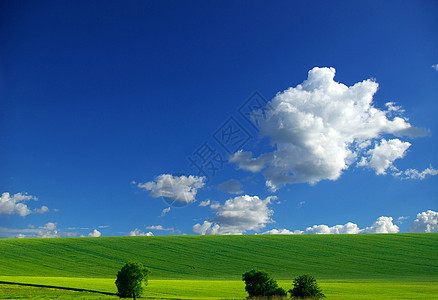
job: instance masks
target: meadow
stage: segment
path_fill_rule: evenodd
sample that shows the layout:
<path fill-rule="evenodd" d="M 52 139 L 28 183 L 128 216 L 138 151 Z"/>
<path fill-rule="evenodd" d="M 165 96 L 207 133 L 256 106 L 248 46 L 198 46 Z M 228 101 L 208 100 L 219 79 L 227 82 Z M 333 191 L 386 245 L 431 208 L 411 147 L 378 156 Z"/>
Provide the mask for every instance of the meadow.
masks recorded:
<path fill-rule="evenodd" d="M 140 261 L 152 270 L 146 297 L 151 298 L 180 299 L 242 299 L 247 297 L 241 277 L 242 273 L 254 267 L 267 270 L 287 290 L 292 287 L 292 279 L 301 274 L 308 273 L 315 276 L 329 299 L 437 299 L 438 291 L 438 234 L 382 234 L 378 235 L 328 235 L 272 236 L 251 235 L 237 236 L 169 236 L 147 237 L 79 238 L 33 239 L 14 239 L 0 240 L 0 281 L 28 283 L 86 289 L 112 293 L 117 291 L 114 282 L 116 273 L 127 260 L 134 259 Z M 110 296 L 89 295 L 82 299 L 115 298 Z M 0 292 L 4 300 L 9 293 L 1 284 Z M 61 291 L 62 298 L 76 298 Z M 27 298 L 39 298 L 35 292 Z"/>

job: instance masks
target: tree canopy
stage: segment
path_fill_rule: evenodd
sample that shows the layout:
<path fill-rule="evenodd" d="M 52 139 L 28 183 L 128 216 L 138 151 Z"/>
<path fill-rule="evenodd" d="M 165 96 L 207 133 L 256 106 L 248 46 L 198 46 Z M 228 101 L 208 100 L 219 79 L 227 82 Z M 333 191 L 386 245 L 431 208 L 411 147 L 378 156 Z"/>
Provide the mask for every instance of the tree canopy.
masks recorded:
<path fill-rule="evenodd" d="M 115 282 L 118 290 L 118 297 L 125 298 L 132 297 L 134 298 L 142 296 L 144 287 L 147 285 L 148 277 L 151 272 L 148 268 L 143 266 L 143 264 L 137 261 L 128 261 L 117 274 L 117 278 Z"/>

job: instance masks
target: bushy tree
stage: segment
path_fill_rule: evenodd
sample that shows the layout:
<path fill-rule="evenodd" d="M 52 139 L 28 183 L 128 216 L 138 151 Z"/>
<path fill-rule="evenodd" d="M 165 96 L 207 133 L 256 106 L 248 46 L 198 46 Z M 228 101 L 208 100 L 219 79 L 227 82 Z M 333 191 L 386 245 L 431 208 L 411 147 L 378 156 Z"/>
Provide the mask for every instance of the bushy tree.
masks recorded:
<path fill-rule="evenodd" d="M 117 274 L 117 278 L 115 282 L 118 290 L 118 296 L 122 298 L 127 298 L 132 297 L 134 298 L 142 296 L 143 292 L 143 288 L 147 285 L 148 277 L 151 272 L 148 268 L 143 266 L 143 264 L 137 261 L 128 261 Z"/>
<path fill-rule="evenodd" d="M 245 289 L 248 293 L 250 297 L 263 297 L 284 296 L 288 296 L 285 290 L 278 286 L 277 282 L 272 278 L 271 278 L 270 274 L 263 270 L 253 269 L 247 272 L 242 275 L 242 280 L 245 281 L 246 286 Z"/>
<path fill-rule="evenodd" d="M 305 298 L 318 299 L 325 298 L 325 295 L 323 294 L 314 277 L 308 274 L 299 276 L 293 280 L 293 285 L 294 285 L 293 289 L 289 290 L 291 297 L 294 297 L 298 299 L 307 299 Z"/>

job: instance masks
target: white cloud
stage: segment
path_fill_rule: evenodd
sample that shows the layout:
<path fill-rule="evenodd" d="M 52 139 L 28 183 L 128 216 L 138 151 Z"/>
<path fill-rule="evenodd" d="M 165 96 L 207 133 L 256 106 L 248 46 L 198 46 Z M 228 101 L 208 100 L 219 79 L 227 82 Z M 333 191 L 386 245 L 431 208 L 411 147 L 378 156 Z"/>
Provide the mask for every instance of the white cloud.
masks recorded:
<path fill-rule="evenodd" d="M 404 221 L 410 218 L 408 217 L 410 216 L 402 216 L 398 218 L 396 222 L 396 223 L 401 224 L 403 224 Z"/>
<path fill-rule="evenodd" d="M 34 209 L 34 212 L 37 213 L 42 214 L 48 212 L 49 210 L 47 206 L 42 206 L 42 207 L 38 209 Z"/>
<path fill-rule="evenodd" d="M 267 207 L 276 197 L 267 197 L 264 201 L 257 196 L 253 196 L 243 195 L 228 200 L 222 205 L 211 205 L 212 209 L 216 210 L 216 215 L 212 222 L 206 221 L 202 224 L 197 224 L 193 226 L 193 231 L 204 235 L 207 234 L 241 234 L 247 231 L 255 230 L 256 231 L 267 226 L 264 224 L 272 222 L 271 217 L 274 212 Z"/>
<path fill-rule="evenodd" d="M 376 144 L 374 148 L 369 150 L 367 153 L 367 157 L 363 157 L 362 160 L 358 165 L 361 166 L 368 166 L 375 169 L 377 175 L 382 175 L 386 174 L 387 169 L 398 171 L 393 165 L 393 162 L 397 159 L 404 157 L 406 150 L 412 145 L 408 142 L 403 142 L 398 139 L 392 139 L 388 141 L 382 138 L 380 144 Z"/>
<path fill-rule="evenodd" d="M 409 232 L 420 233 L 427 233 L 438 232 L 438 212 L 432 211 L 433 210 L 429 210 L 426 212 L 422 212 L 417 214 L 417 218 L 414 221 L 409 228 Z"/>
<path fill-rule="evenodd" d="M 137 228 L 132 231 L 128 233 L 128 236 L 153 236 L 153 233 L 152 232 L 148 232 L 146 233 L 142 231 Z"/>
<path fill-rule="evenodd" d="M 199 205 L 201 207 L 205 207 L 209 205 L 210 205 L 210 201 L 208 198 L 208 200 L 200 202 Z"/>
<path fill-rule="evenodd" d="M 166 215 L 170 212 L 171 208 L 172 207 L 168 207 L 168 208 L 163 209 L 161 214 L 160 217 L 162 217 Z"/>
<path fill-rule="evenodd" d="M 433 67 L 437 72 L 438 70 L 438 64 L 434 64 L 436 65 L 432 65 L 432 69 Z"/>
<path fill-rule="evenodd" d="M 28 237 L 45 238 L 53 238 L 60 237 L 60 233 L 59 235 L 57 228 L 56 230 L 56 224 L 50 222 L 45 225 L 46 226 L 40 227 L 39 226 L 40 230 L 37 232 L 36 236 L 30 236 Z"/>
<path fill-rule="evenodd" d="M 231 194 L 242 194 L 243 192 L 241 183 L 237 180 L 232 179 L 227 181 L 226 181 L 219 185 L 218 188 L 219 190 L 227 192 Z"/>
<path fill-rule="evenodd" d="M 354 234 L 377 233 L 398 233 L 400 228 L 392 223 L 393 219 L 390 217 L 386 217 L 382 216 L 377 219 L 371 226 L 364 229 L 360 229 L 356 223 L 349 222 L 344 225 L 337 225 L 330 227 L 326 225 L 315 225 L 306 229 L 307 230 L 301 231 L 299 230 L 291 231 L 287 229 L 273 229 L 264 233 L 265 234 Z"/>
<path fill-rule="evenodd" d="M 87 235 L 90 237 L 99 237 L 101 236 L 101 232 L 99 232 L 99 231 L 95 229 Z"/>
<path fill-rule="evenodd" d="M 152 197 L 162 197 L 167 198 L 172 200 L 174 204 L 187 204 L 196 201 L 195 199 L 198 189 L 202 188 L 205 184 L 205 177 L 189 176 L 174 176 L 170 174 L 161 174 L 155 178 L 155 181 L 144 183 L 139 183 L 138 187 L 145 189 L 149 191 Z"/>
<path fill-rule="evenodd" d="M 353 223 L 350 222 L 344 225 L 336 225 L 332 227 L 328 227 L 327 225 L 315 225 L 312 227 L 307 228 L 304 232 L 301 233 L 306 234 L 356 234 L 360 231 L 357 225 Z"/>
<path fill-rule="evenodd" d="M 44 226 L 43 227 L 39 227 L 40 229 L 49 230 L 47 231 L 52 231 L 56 229 L 56 223 L 48 222 L 50 223 L 48 223 Z"/>
<path fill-rule="evenodd" d="M 386 111 L 375 107 L 373 99 L 379 85 L 370 79 L 348 86 L 334 81 L 335 68 L 315 68 L 309 71 L 308 78 L 301 84 L 279 93 L 270 101 L 266 119 L 259 122 L 262 135 L 270 137 L 271 144 L 277 149 L 254 158 L 251 152 L 239 151 L 230 156 L 229 161 L 237 164 L 239 168 L 253 172 L 263 171 L 266 181 L 266 186 L 275 191 L 283 185 L 303 182 L 314 184 L 322 180 L 337 180 L 343 172 L 356 162 L 360 165 L 368 165 L 383 173 L 391 167 L 394 160 L 402 156 L 410 144 L 397 139 L 388 141 L 380 137 L 387 135 L 393 135 L 397 137 L 407 136 L 414 137 L 424 135 L 426 131 L 414 127 L 402 116 L 403 109 L 391 102 L 386 104 Z M 389 145 L 395 147 L 394 153 L 385 157 L 380 149 Z M 380 141 L 374 150 L 367 151 L 376 141 Z"/>
<path fill-rule="evenodd" d="M 31 200 L 37 201 L 38 199 L 37 197 L 25 194 L 17 193 L 11 196 L 9 192 L 5 192 L 1 195 L 0 202 L 0 214 L 7 214 L 11 215 L 13 214 L 17 214 L 24 217 L 32 213 L 32 212 L 37 213 L 46 213 L 49 209 L 45 206 L 40 207 L 42 208 L 31 210 L 26 204 L 22 203 Z"/>
<path fill-rule="evenodd" d="M 360 231 L 360 233 L 398 233 L 400 228 L 396 225 L 392 223 L 393 219 L 394 218 L 390 217 L 381 216 L 370 226 Z"/>
<path fill-rule="evenodd" d="M 50 222 L 41 227 L 36 228 L 32 225 L 28 225 L 28 228 L 22 229 L 16 229 L 0 227 L 0 237 L 7 238 L 51 238 L 60 237 L 60 233 L 58 231 L 55 223 Z"/>
<path fill-rule="evenodd" d="M 153 226 L 150 226 L 146 227 L 146 229 L 151 230 L 166 231 L 170 231 L 174 232 L 176 230 L 173 228 L 166 228 L 161 225 L 157 225 Z"/>
<path fill-rule="evenodd" d="M 397 174 L 396 175 L 401 177 L 403 179 L 417 179 L 422 180 L 426 178 L 428 176 L 434 176 L 438 175 L 438 170 L 435 169 L 431 166 L 422 171 L 419 171 L 415 169 L 409 169 L 404 171 Z"/>
<path fill-rule="evenodd" d="M 286 229 L 272 229 L 272 230 L 262 233 L 265 234 L 269 234 L 278 235 L 295 234 L 299 234 L 303 233 L 301 231 L 297 231 L 293 232 Z"/>

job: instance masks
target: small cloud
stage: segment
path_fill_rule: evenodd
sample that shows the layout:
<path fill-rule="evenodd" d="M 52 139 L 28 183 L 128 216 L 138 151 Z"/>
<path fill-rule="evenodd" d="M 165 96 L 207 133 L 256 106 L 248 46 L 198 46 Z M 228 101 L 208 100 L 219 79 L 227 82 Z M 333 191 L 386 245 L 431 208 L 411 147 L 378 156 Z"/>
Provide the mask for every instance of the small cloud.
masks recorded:
<path fill-rule="evenodd" d="M 107 225 L 102 225 L 97 227 L 100 229 L 108 228 L 111 226 Z"/>
<path fill-rule="evenodd" d="M 199 206 L 201 207 L 205 207 L 209 205 L 210 205 L 210 199 L 208 199 L 208 200 L 200 202 Z"/>
<path fill-rule="evenodd" d="M 241 183 L 237 180 L 232 179 L 224 182 L 218 186 L 218 190 L 226 192 L 232 194 L 242 194 L 243 192 Z"/>
<path fill-rule="evenodd" d="M 436 70 L 437 72 L 438 70 L 438 64 L 434 64 L 436 65 L 432 65 L 432 68 Z"/>
<path fill-rule="evenodd" d="M 48 222 L 50 223 L 48 223 L 42 227 L 38 227 L 41 229 L 52 231 L 56 229 L 56 223 Z"/>
<path fill-rule="evenodd" d="M 95 229 L 87 235 L 90 237 L 99 237 L 101 236 L 101 232 L 99 232 L 99 231 Z"/>
<path fill-rule="evenodd" d="M 299 202 L 297 206 L 301 208 L 306 202 L 307 201 L 303 201 Z"/>
<path fill-rule="evenodd" d="M 38 209 L 34 209 L 34 212 L 37 213 L 42 214 L 49 211 L 48 207 L 46 206 L 42 206 L 42 207 Z"/>
<path fill-rule="evenodd" d="M 170 199 L 181 204 L 187 204 L 196 201 L 195 199 L 198 189 L 202 188 L 205 184 L 206 177 L 188 176 L 174 176 L 170 174 L 161 174 L 155 178 L 155 181 L 148 182 L 144 183 L 139 183 L 137 186 L 140 188 L 150 191 L 150 196 L 157 198 L 158 197 L 162 197 Z"/>
<path fill-rule="evenodd" d="M 162 217 L 166 215 L 170 212 L 171 208 L 172 207 L 168 207 L 168 208 L 163 209 L 161 214 L 160 217 Z"/>
<path fill-rule="evenodd" d="M 137 228 L 127 234 L 129 236 L 153 236 L 153 233 L 152 232 L 148 232 L 146 233 L 142 231 Z"/>
<path fill-rule="evenodd" d="M 396 222 L 396 223 L 401 224 L 403 224 L 404 220 L 406 220 L 410 218 L 409 216 L 404 217 L 406 216 L 402 216 L 398 218 Z"/>
<path fill-rule="evenodd" d="M 153 226 L 150 226 L 146 227 L 146 229 L 151 230 L 166 231 L 170 231 L 174 232 L 175 231 L 174 228 L 165 228 L 161 225 L 157 225 Z"/>

